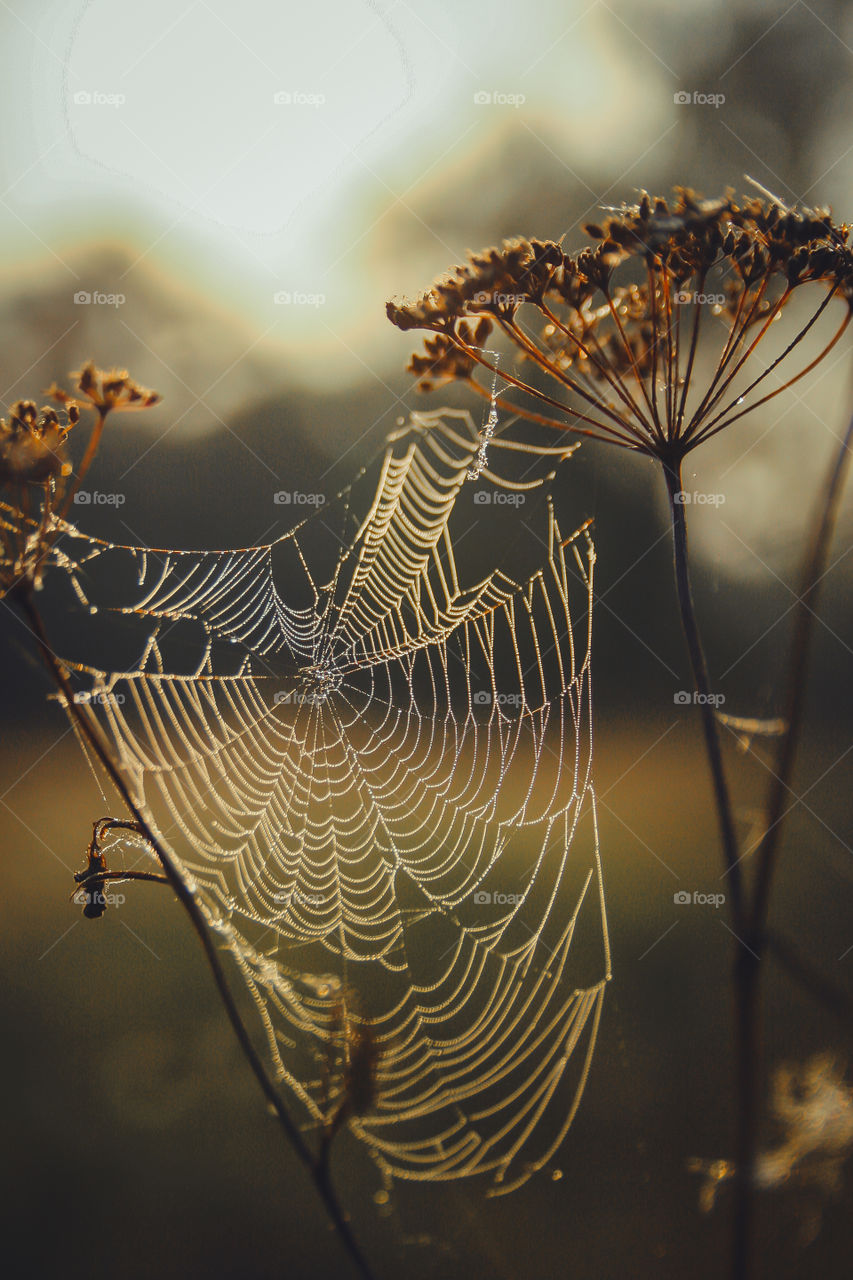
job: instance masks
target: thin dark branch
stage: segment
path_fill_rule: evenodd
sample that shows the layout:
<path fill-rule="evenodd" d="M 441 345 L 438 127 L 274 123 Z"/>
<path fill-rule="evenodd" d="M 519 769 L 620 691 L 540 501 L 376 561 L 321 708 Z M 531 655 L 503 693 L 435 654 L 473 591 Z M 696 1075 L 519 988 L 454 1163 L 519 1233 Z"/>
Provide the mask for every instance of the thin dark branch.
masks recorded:
<path fill-rule="evenodd" d="M 689 576 L 687 532 L 684 504 L 678 500 L 681 488 L 681 459 L 664 465 L 673 529 L 676 582 L 682 622 L 697 690 L 708 759 L 711 772 L 722 839 L 723 859 L 731 896 L 730 912 L 736 944 L 733 984 L 734 1063 L 736 1108 L 736 1177 L 732 1248 L 732 1280 L 747 1280 L 751 1273 L 754 1207 L 752 1171 L 758 1110 L 757 1086 L 760 1039 L 758 992 L 759 958 L 752 935 L 748 935 L 744 889 L 730 797 L 723 764 L 718 721 L 715 715 L 705 657 L 694 609 Z"/>
<path fill-rule="evenodd" d="M 719 727 L 715 714 L 706 660 L 695 613 L 689 573 L 687 529 L 684 504 L 678 500 L 681 494 L 681 462 L 662 463 L 668 491 L 673 534 L 675 576 L 681 618 L 698 697 L 698 701 L 721 831 L 725 869 L 731 894 L 733 927 L 739 934 L 744 921 L 742 880 L 738 847 L 728 786 L 723 766 Z"/>
<path fill-rule="evenodd" d="M 853 998 L 830 981 L 787 940 L 775 931 L 767 931 L 764 936 L 765 949 L 786 971 L 826 1008 L 844 1022 L 849 1030 L 853 1025 Z"/>
<path fill-rule="evenodd" d="M 299 1130 L 286 1108 L 254 1044 L 237 1007 L 209 929 L 199 905 L 171 858 L 156 837 L 136 804 L 98 728 L 80 711 L 65 669 L 51 647 L 29 585 L 23 584 L 14 591 L 14 598 L 21 608 L 31 628 L 45 662 L 64 697 L 66 709 L 78 726 L 132 814 L 140 832 L 153 848 L 180 903 L 186 911 L 199 938 L 216 986 L 241 1049 L 267 1100 L 274 1111 L 290 1144 L 309 1173 L 343 1247 L 363 1280 L 374 1280 L 374 1276 L 355 1238 L 338 1202 L 330 1181 L 327 1167 L 315 1161 Z"/>
<path fill-rule="evenodd" d="M 767 916 L 772 881 L 778 857 L 785 799 L 789 792 L 802 727 L 806 680 L 821 582 L 825 575 L 829 552 L 851 459 L 853 440 L 853 416 L 851 416 L 831 466 L 817 510 L 812 534 L 802 570 L 788 673 L 787 691 L 783 715 L 788 727 L 780 741 L 778 760 L 770 786 L 766 817 L 766 833 L 758 849 L 755 891 L 752 905 L 751 924 L 754 931 L 763 932 Z"/>

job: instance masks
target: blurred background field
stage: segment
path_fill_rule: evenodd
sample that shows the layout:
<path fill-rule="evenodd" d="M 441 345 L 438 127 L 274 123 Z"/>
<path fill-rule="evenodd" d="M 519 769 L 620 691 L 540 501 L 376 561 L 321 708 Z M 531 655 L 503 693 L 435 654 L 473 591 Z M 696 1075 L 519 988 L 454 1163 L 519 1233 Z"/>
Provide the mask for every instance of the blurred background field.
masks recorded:
<path fill-rule="evenodd" d="M 25 1275 L 61 1270 L 69 1276 L 277 1276 L 285 1258 L 290 1275 L 349 1274 L 307 1184 L 263 1106 L 217 1002 L 200 951 L 181 913 L 158 886 L 126 885 L 127 903 L 90 923 L 68 899 L 89 824 L 102 802 L 68 738 L 36 764 L 46 739 L 23 732 L 14 753 L 4 750 L 5 776 L 35 766 L 3 799 L 2 828 L 6 865 L 3 904 L 3 1089 L 7 1099 L 3 1200 L 8 1255 Z M 724 1272 L 723 1199 L 711 1216 L 698 1212 L 699 1179 L 685 1168 L 690 1157 L 716 1158 L 727 1126 L 728 935 L 714 906 L 675 906 L 675 890 L 718 893 L 712 813 L 694 732 L 680 723 L 656 745 L 668 722 L 649 720 L 630 732 L 606 723 L 599 728 L 597 768 L 614 971 L 590 1081 L 574 1127 L 552 1168 L 508 1199 L 483 1199 L 482 1185 L 396 1186 L 386 1207 L 373 1201 L 382 1184 L 376 1169 L 349 1137 L 334 1155 L 342 1194 L 380 1274 L 463 1277 L 474 1268 L 487 1275 L 718 1276 Z M 845 979 L 842 952 L 851 945 L 848 857 L 826 828 L 843 829 L 848 803 L 828 779 L 808 798 L 822 820 L 799 814 L 790 833 L 791 856 L 780 884 L 777 918 L 793 935 L 812 939 L 814 959 L 826 973 Z M 843 1263 L 849 1248 L 850 1185 L 836 1201 L 791 1190 L 762 1201 L 762 1244 L 770 1275 L 832 1275 Z M 843 1056 L 850 1038 L 773 969 L 768 986 L 769 1055 L 775 1063 L 831 1047 Z M 834 740 L 812 750 L 805 767 L 817 777 L 837 754 Z M 800 1240 L 816 1207 L 823 1209 L 822 1231 L 806 1250 Z"/>
<path fill-rule="evenodd" d="M 573 249 L 602 207 L 683 181 L 711 196 L 751 175 L 786 201 L 832 205 L 837 219 L 853 218 L 853 22 L 844 4 L 555 3 L 434 3 L 428 11 L 370 0 L 279 7 L 260 0 L 181 5 L 19 0 L 0 10 L 5 130 L 0 203 L 0 310 L 6 407 L 94 357 L 163 392 L 162 407 L 112 423 L 90 483 L 124 502 L 78 509 L 87 532 L 159 546 L 242 546 L 273 539 L 294 521 L 278 490 L 331 494 L 363 465 L 402 416 L 423 404 L 404 369 L 412 344 L 384 319 L 385 299 L 416 294 L 466 252 L 516 234 L 561 237 Z M 268 1277 L 348 1274 L 335 1242 L 233 1046 L 194 939 L 178 910 L 155 886 L 131 885 L 127 905 L 91 925 L 68 900 L 101 799 L 15 620 L 7 613 L 0 637 L 4 729 L 0 757 L 0 838 L 4 852 L 1 1021 L 4 1033 L 3 1241 L 15 1274 Z M 568 466 L 557 497 L 567 529 L 592 516 L 598 556 L 593 669 L 597 705 L 596 774 L 615 971 L 588 1090 L 553 1179 L 540 1177 L 510 1200 L 484 1200 L 477 1186 L 399 1189 L 380 1207 L 376 1170 L 352 1143 L 337 1152 L 343 1197 L 380 1275 L 715 1277 L 723 1273 L 722 1213 L 702 1216 L 688 1158 L 727 1156 L 730 938 L 714 908 L 677 908 L 674 891 L 720 892 L 716 832 L 694 711 L 672 701 L 689 680 L 673 598 L 663 495 L 649 463 L 585 444 Z M 690 485 L 725 502 L 692 511 L 698 600 L 714 680 L 734 714 L 773 716 L 802 534 L 817 485 L 851 408 L 850 356 L 846 337 L 814 375 L 699 453 Z M 851 925 L 851 505 L 847 501 L 826 586 L 810 684 L 807 734 L 778 888 L 776 920 L 831 978 L 850 989 Z M 768 1276 L 821 1276 L 839 1271 L 850 1255 L 850 1177 L 811 1245 L 799 1243 L 813 1205 L 794 1190 L 762 1200 L 761 1246 Z M 771 969 L 766 1013 L 770 1064 L 829 1048 L 846 1061 L 851 1033 Z M 736 777 L 745 825 L 767 775 L 761 762 L 744 760 Z"/>

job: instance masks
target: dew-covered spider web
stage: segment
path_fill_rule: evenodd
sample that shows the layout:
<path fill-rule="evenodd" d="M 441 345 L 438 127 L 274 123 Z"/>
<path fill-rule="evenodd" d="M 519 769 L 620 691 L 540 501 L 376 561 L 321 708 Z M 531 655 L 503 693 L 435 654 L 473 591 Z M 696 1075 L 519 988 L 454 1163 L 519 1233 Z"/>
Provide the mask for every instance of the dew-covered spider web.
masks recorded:
<path fill-rule="evenodd" d="M 270 545 L 226 551 L 153 550 L 98 541 L 69 526 L 52 553 L 80 603 L 82 656 L 64 654 L 79 712 L 100 728 L 139 809 L 185 879 L 253 997 L 271 1066 L 311 1126 L 329 1125 L 347 1086 L 348 1027 L 370 1028 L 374 1079 L 348 1121 L 388 1178 L 431 1180 L 489 1174 L 496 1190 L 511 1190 L 551 1160 L 573 1119 L 589 1072 L 610 965 L 591 773 L 590 629 L 594 551 L 587 529 L 563 534 L 547 486 L 501 479 L 490 466 L 467 478 L 483 444 L 467 413 L 419 415 L 391 437 L 382 457 L 334 500 Z M 495 522 L 489 560 L 505 562 L 524 525 L 533 529 L 538 565 L 518 580 L 503 568 L 465 573 L 476 541 L 471 518 L 488 515 Z M 488 446 L 510 462 L 521 446 L 494 440 Z"/>

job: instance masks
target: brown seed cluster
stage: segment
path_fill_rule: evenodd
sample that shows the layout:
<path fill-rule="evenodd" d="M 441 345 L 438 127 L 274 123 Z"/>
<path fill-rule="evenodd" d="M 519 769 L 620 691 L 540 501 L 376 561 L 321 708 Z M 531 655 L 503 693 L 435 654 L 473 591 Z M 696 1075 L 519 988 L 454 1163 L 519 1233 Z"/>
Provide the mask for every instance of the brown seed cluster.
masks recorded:
<path fill-rule="evenodd" d="M 16 401 L 7 419 L 0 419 L 0 525 L 0 596 L 39 585 L 46 560 L 60 533 L 61 523 L 96 455 L 107 417 L 114 412 L 147 408 L 159 402 L 161 396 L 136 384 L 124 370 L 101 371 L 91 360 L 73 375 L 75 389 L 72 393 L 54 385 L 46 393 L 62 407 L 59 412 L 48 405 L 38 409 L 32 400 Z M 96 416 L 82 457 L 73 476 L 66 444 L 69 432 L 79 421 L 81 408 L 95 410 Z"/>
<path fill-rule="evenodd" d="M 13 404 L 8 419 L 0 419 L 0 485 L 43 484 L 54 478 L 66 475 L 71 471 L 65 448 L 69 428 L 77 422 L 79 415 L 77 407 L 71 400 L 67 407 L 67 425 L 61 422 L 55 409 L 45 406 L 38 410 L 34 402 L 22 400 Z"/>
<path fill-rule="evenodd" d="M 815 313 L 784 353 L 788 356 L 834 296 L 846 303 L 838 328 L 822 355 L 835 343 L 849 320 L 853 298 L 853 256 L 848 245 L 849 227 L 834 222 L 828 209 L 789 209 L 771 198 L 750 198 L 738 204 L 731 193 L 710 201 L 682 186 L 670 201 L 644 194 L 636 205 L 612 211 L 602 222 L 585 227 L 592 243 L 573 256 L 554 241 L 517 239 L 473 255 L 414 303 L 388 303 L 387 316 L 401 329 L 432 331 L 409 365 L 423 391 L 450 380 L 465 382 L 484 396 L 490 392 L 476 377 L 480 368 L 494 374 L 495 364 L 483 346 L 494 328 L 507 337 L 525 361 L 548 374 L 557 385 L 553 395 L 522 377 L 498 370 L 501 380 L 562 414 L 548 417 L 515 403 L 506 405 L 517 415 L 672 459 L 785 388 L 780 386 L 743 407 L 744 394 L 733 390 L 746 362 L 797 289 L 807 284 L 824 286 Z M 690 393 L 700 331 L 711 326 L 721 343 L 717 366 L 705 392 Z M 751 393 L 780 362 L 774 359 L 746 390 Z M 814 360 L 784 386 L 813 368 Z"/>
<path fill-rule="evenodd" d="M 84 398 L 82 407 L 95 409 L 103 414 L 151 407 L 160 402 L 161 397 L 158 393 L 141 387 L 130 378 L 127 371 L 115 369 L 108 371 L 98 369 L 92 361 L 88 361 L 79 371 L 70 376 L 76 380 L 76 390 Z M 47 392 L 52 398 L 65 405 L 75 402 L 70 394 L 54 384 Z"/>

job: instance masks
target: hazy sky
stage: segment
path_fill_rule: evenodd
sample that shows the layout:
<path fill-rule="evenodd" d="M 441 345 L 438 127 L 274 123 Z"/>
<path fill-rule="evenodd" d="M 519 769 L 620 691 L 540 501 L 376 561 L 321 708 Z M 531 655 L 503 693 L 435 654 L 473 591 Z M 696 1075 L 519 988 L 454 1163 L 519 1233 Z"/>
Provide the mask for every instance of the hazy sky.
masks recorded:
<path fill-rule="evenodd" d="M 329 328 L 346 332 L 357 327 L 366 282 L 375 284 L 377 299 L 425 283 L 417 266 L 405 280 L 394 263 L 378 281 L 372 255 L 386 219 L 410 220 L 435 246 L 437 267 L 456 261 L 463 246 L 448 241 L 445 227 L 425 225 L 414 196 L 511 126 L 529 129 L 532 147 L 567 156 L 566 183 L 584 185 L 578 174 L 606 159 L 614 180 L 673 129 L 679 70 L 668 51 L 651 48 L 638 18 L 633 26 L 601 0 L 539 0 L 530 6 L 498 0 L 436 0 L 429 6 L 379 0 L 324 0 L 308 5 L 261 0 L 148 0 L 144 6 L 131 0 L 12 0 L 0 10 L 4 68 L 0 88 L 7 127 L 0 206 L 0 264 L 49 255 L 73 283 L 68 259 L 76 242 L 106 235 L 130 240 L 136 260 L 170 267 L 223 300 L 261 330 L 311 349 L 326 342 Z M 589 206 L 594 209 L 602 193 L 589 188 Z M 291 294 L 290 305 L 273 300 L 280 293 Z"/>

